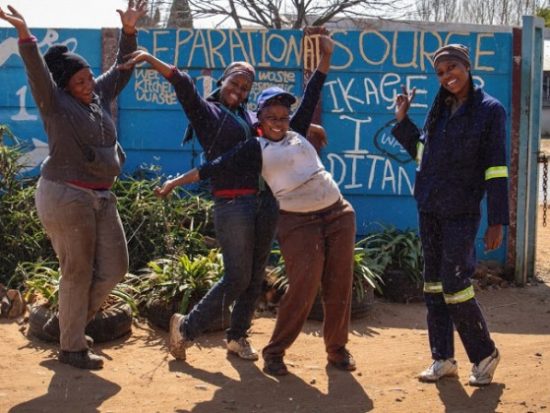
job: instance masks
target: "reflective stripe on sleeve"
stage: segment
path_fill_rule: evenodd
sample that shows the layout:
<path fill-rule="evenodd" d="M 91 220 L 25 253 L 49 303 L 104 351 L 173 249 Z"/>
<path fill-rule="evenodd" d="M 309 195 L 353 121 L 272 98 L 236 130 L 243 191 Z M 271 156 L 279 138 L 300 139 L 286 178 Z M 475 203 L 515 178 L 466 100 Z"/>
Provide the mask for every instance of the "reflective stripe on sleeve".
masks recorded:
<path fill-rule="evenodd" d="M 469 300 L 475 297 L 473 286 L 470 286 L 465 289 L 453 294 L 444 294 L 444 299 L 447 304 L 457 304 L 468 301 Z"/>
<path fill-rule="evenodd" d="M 423 153 L 424 149 L 424 145 L 423 143 L 419 141 L 417 144 L 416 149 L 417 150 L 416 161 L 417 165 L 420 165 L 421 163 Z"/>
<path fill-rule="evenodd" d="M 498 178 L 507 178 L 508 176 L 508 167 L 506 166 L 498 166 L 494 167 L 491 167 L 485 170 L 485 179 L 486 181 L 491 179 Z"/>
<path fill-rule="evenodd" d="M 425 282 L 424 284 L 423 291 L 426 293 L 442 293 L 443 291 L 442 283 L 440 282 Z"/>

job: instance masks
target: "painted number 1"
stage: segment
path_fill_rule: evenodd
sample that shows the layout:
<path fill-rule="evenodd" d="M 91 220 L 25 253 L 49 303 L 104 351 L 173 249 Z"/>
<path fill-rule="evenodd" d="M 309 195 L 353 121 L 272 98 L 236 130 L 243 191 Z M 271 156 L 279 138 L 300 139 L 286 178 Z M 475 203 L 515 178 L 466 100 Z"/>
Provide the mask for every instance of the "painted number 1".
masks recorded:
<path fill-rule="evenodd" d="M 26 110 L 26 103 L 25 105 L 26 98 L 27 86 L 22 86 L 16 93 L 19 97 L 19 112 L 15 115 L 11 116 L 11 120 L 22 121 L 32 121 L 37 119 L 37 116 L 29 114 Z"/>

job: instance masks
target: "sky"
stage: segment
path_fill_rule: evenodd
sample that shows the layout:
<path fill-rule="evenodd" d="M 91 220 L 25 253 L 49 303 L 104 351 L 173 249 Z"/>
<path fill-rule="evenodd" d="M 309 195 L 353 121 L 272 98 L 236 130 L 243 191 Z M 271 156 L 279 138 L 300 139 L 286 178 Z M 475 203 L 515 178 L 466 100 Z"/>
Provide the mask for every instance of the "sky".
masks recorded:
<path fill-rule="evenodd" d="M 0 7 L 7 12 L 7 5 L 11 5 L 21 13 L 25 19 L 29 27 L 34 28 L 87 28 L 120 27 L 120 18 L 115 9 L 120 9 L 124 10 L 127 6 L 127 0 L 0 0 Z M 0 20 L 0 27 L 11 27 L 7 22 Z"/>
<path fill-rule="evenodd" d="M 7 11 L 7 5 L 11 5 L 23 15 L 29 27 L 34 28 L 87 28 L 120 27 L 120 19 L 115 9 L 126 9 L 128 0 L 0 0 L 0 7 Z M 194 19 L 194 28 L 210 28 L 220 19 Z M 11 27 L 7 22 L 0 20 L 0 27 Z"/>

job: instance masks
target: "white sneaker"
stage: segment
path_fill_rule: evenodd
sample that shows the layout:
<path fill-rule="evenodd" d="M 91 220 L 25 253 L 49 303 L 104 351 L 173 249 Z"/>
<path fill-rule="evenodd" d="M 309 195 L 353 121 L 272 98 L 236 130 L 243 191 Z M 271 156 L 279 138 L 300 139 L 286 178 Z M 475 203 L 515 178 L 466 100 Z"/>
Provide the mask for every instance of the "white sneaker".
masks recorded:
<path fill-rule="evenodd" d="M 258 355 L 257 351 L 253 348 L 249 342 L 245 337 L 242 337 L 237 340 L 232 340 L 228 341 L 227 345 L 227 349 L 229 353 L 236 354 L 241 358 L 247 360 L 258 360 Z"/>
<path fill-rule="evenodd" d="M 425 370 L 421 372 L 418 376 L 418 380 L 425 382 L 435 382 L 444 377 L 457 376 L 457 372 L 458 370 L 456 361 L 453 358 L 448 359 L 434 360 L 430 366 Z"/>
<path fill-rule="evenodd" d="M 185 316 L 178 313 L 174 313 L 170 319 L 169 330 L 169 350 L 172 355 L 177 359 L 182 360 L 186 360 L 186 349 L 192 345 L 192 341 L 188 339 L 182 333 L 180 327 L 184 320 Z"/>
<path fill-rule="evenodd" d="M 473 365 L 471 373 L 469 380 L 469 384 L 473 386 L 482 386 L 490 384 L 493 378 L 493 375 L 500 360 L 500 354 L 496 348 L 495 351 L 489 356 L 484 359 L 476 365 L 476 364 Z"/>

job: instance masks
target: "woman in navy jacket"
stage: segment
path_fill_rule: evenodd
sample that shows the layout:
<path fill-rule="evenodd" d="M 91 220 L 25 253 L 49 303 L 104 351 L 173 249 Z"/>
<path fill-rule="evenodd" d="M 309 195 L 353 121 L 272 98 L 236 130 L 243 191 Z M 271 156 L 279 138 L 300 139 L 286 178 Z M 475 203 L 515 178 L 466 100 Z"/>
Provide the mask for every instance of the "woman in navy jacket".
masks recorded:
<path fill-rule="evenodd" d="M 471 64 L 468 49 L 463 45 L 451 44 L 439 48 L 434 55 L 434 67 L 441 86 L 430 109 L 423 130 L 418 129 L 406 115 L 415 93 L 405 91 L 396 97 L 396 118 L 398 122 L 392 132 L 407 151 L 418 163 L 414 194 L 418 204 L 420 234 L 425 259 L 424 276 L 424 290 L 428 313 L 428 331 L 433 364 L 419 375 L 419 380 L 433 382 L 443 377 L 457 375 L 457 365 L 454 359 L 453 325 L 457 330 L 473 365 L 469 381 L 470 385 L 485 385 L 490 383 L 500 358 L 474 294 L 474 290 L 470 280 L 475 268 L 475 240 L 480 222 L 480 204 L 485 192 L 487 196 L 488 227 L 484 239 L 486 250 L 499 248 L 503 237 L 503 226 L 508 224 L 507 170 L 505 148 L 505 111 L 501 103 L 474 85 L 470 71 Z"/>

